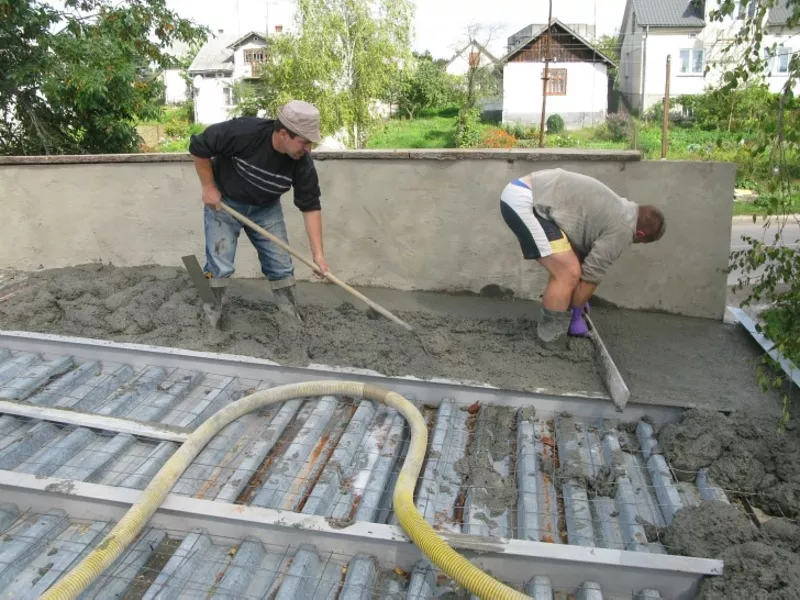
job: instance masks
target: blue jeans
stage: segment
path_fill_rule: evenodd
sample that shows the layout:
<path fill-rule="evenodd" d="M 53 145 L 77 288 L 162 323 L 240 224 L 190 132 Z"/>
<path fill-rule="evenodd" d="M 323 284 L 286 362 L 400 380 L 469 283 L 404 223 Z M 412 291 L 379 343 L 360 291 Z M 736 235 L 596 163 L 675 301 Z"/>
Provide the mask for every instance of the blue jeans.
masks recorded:
<path fill-rule="evenodd" d="M 212 208 L 204 206 L 204 219 L 206 263 L 204 270 L 214 279 L 227 279 L 235 272 L 234 262 L 239 234 L 243 228 L 256 250 L 263 274 L 273 283 L 273 288 L 284 287 L 294 283 L 294 268 L 291 255 L 270 240 L 246 227 L 237 219 L 223 210 L 216 211 Z M 288 236 L 280 202 L 262 206 L 245 204 L 223 197 L 223 202 L 288 244 Z"/>

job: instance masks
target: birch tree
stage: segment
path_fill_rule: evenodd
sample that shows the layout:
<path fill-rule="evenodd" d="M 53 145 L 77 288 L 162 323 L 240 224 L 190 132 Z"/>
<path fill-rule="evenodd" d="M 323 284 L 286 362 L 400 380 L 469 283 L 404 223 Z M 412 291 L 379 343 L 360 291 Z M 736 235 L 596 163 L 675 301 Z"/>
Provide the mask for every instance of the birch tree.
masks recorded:
<path fill-rule="evenodd" d="M 350 146 L 359 147 L 373 118 L 371 110 L 379 100 L 387 97 L 392 83 L 410 57 L 410 41 L 413 6 L 409 0 L 298 0 L 297 21 L 298 34 L 281 36 L 272 41 L 269 63 L 265 70 L 264 78 L 270 90 L 264 104 L 272 111 L 291 97 L 315 103 L 322 113 L 324 133 L 330 134 L 345 129 Z"/>

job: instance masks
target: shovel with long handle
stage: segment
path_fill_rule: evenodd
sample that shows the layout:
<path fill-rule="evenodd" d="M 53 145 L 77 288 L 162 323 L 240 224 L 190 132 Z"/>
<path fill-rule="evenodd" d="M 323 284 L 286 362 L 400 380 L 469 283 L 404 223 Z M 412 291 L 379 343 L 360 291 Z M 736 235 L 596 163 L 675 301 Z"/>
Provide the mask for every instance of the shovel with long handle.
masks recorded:
<path fill-rule="evenodd" d="M 270 240 L 288 252 L 293 256 L 308 266 L 313 270 L 319 273 L 319 269 L 313 261 L 295 251 L 287 244 L 277 237 L 258 225 L 254 222 L 224 203 L 221 203 L 221 208 L 252 229 Z M 394 315 L 386 309 L 368 298 L 329 272 L 324 275 L 327 280 L 337 285 L 353 296 L 359 299 L 380 314 L 409 331 L 413 331 L 413 328 L 408 324 Z"/>

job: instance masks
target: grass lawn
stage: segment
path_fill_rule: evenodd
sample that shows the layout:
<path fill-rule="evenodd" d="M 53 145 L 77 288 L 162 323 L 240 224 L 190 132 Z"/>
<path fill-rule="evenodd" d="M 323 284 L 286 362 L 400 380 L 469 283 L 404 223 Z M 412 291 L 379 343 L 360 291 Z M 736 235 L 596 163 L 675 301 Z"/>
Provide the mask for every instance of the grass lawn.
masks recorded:
<path fill-rule="evenodd" d="M 763 203 L 750 203 L 738 202 L 734 204 L 733 216 L 748 216 L 753 215 L 762 216 L 768 214 L 768 209 Z M 794 196 L 789 212 L 797 214 L 800 214 L 800 195 Z"/>
<path fill-rule="evenodd" d="M 366 147 L 372 149 L 392 149 L 453 148 L 457 145 L 455 141 L 458 111 L 457 107 L 449 107 L 438 110 L 421 112 L 413 120 L 407 119 L 392 119 L 376 127 L 371 134 Z M 491 126 L 485 125 L 486 130 Z"/>

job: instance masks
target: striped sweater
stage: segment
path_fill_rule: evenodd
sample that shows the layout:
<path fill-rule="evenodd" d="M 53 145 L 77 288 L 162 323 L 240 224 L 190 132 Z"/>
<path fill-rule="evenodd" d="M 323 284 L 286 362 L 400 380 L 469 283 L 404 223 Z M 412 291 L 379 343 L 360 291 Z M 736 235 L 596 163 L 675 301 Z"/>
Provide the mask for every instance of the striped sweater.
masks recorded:
<path fill-rule="evenodd" d="M 532 184 L 534 209 L 541 215 L 555 222 L 567 237 L 576 253 L 582 260 L 582 279 L 589 283 L 598 284 L 613 263 L 633 241 L 638 219 L 638 205 L 622 197 L 594 178 L 559 168 L 534 171 L 529 175 Z"/>
<path fill-rule="evenodd" d="M 320 210 L 320 188 L 313 160 L 308 153 L 299 161 L 276 151 L 272 145 L 272 137 L 275 121 L 253 117 L 241 117 L 209 126 L 202 134 L 191 136 L 189 152 L 196 157 L 212 159 L 215 182 L 223 196 L 246 204 L 261 205 L 277 202 L 284 193 L 294 187 L 294 203 L 302 212 Z"/>

